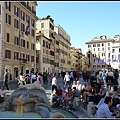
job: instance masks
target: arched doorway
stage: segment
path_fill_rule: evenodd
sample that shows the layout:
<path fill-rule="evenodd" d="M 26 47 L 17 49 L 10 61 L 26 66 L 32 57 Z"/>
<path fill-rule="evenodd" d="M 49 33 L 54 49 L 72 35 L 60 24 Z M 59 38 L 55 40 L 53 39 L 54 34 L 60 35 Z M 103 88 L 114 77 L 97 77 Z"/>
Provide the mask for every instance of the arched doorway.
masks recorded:
<path fill-rule="evenodd" d="M 18 67 L 14 67 L 14 78 L 16 78 L 20 75 L 18 74 L 19 72 Z"/>

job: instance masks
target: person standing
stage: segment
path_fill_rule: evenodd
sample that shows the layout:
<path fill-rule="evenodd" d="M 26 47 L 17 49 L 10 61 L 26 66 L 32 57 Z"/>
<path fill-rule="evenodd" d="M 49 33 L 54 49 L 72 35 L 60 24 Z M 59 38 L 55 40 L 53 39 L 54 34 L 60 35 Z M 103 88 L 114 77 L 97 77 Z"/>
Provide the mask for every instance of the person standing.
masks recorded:
<path fill-rule="evenodd" d="M 66 74 L 64 78 L 65 84 L 65 88 L 71 87 L 70 86 L 70 77 L 68 72 L 66 72 Z"/>
<path fill-rule="evenodd" d="M 41 74 L 39 73 L 38 72 L 37 80 L 42 86 L 43 84 L 43 78 Z"/>
<path fill-rule="evenodd" d="M 54 90 L 57 91 L 57 83 L 56 74 L 55 74 L 52 79 L 52 93 Z"/>
<path fill-rule="evenodd" d="M 7 89 L 8 90 L 9 90 L 8 85 L 9 77 L 8 76 L 8 72 L 6 72 L 4 76 L 4 80 L 5 84 L 4 84 Z"/>

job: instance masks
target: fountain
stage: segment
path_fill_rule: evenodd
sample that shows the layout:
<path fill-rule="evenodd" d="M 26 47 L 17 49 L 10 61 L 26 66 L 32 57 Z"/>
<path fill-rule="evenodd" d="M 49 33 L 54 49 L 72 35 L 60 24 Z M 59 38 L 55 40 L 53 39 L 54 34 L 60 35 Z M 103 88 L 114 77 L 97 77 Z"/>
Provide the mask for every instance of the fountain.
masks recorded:
<path fill-rule="evenodd" d="M 50 118 L 50 115 L 58 111 L 64 114 L 65 114 L 66 118 L 75 118 L 74 115 L 73 115 L 68 112 L 64 110 L 53 108 L 51 108 L 49 101 L 44 88 L 43 88 L 37 81 L 32 84 L 20 85 L 18 89 L 16 89 L 10 96 L 9 95 L 1 105 L 0 103 L 0 117 L 3 118 Z"/>
<path fill-rule="evenodd" d="M 44 88 L 43 88 L 37 81 L 32 84 L 20 85 L 18 89 L 13 92 L 4 102 L 4 110 L 7 111 L 13 111 L 17 113 L 27 113 L 31 112 L 39 114 L 41 117 L 42 118 L 48 118 L 50 117 L 50 113 L 51 109 L 50 104 L 48 99 Z"/>

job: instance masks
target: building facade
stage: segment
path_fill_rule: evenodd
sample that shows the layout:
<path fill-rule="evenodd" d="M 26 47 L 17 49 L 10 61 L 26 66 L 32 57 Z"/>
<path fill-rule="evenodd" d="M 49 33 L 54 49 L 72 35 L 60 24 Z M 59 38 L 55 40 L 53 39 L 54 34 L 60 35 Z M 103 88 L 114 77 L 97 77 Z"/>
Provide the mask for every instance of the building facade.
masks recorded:
<path fill-rule="evenodd" d="M 50 70 L 51 74 L 53 72 L 55 72 L 55 67 L 54 69 L 55 61 L 55 54 L 54 50 L 55 46 L 55 38 L 53 34 L 54 34 L 54 23 L 52 19 L 48 16 L 45 18 L 37 20 L 36 24 L 37 32 L 36 30 L 37 34 L 40 30 L 44 35 L 44 36 L 51 40 L 50 49 Z"/>
<path fill-rule="evenodd" d="M 83 53 L 82 55 L 82 65 L 81 70 L 83 71 L 87 69 L 86 62 L 86 57 Z"/>
<path fill-rule="evenodd" d="M 70 71 L 71 69 L 70 53 L 70 49 L 71 43 L 70 42 L 71 38 L 70 37 L 66 32 L 60 25 L 56 25 L 55 27 L 55 31 L 57 34 L 59 38 L 59 71 L 61 72 Z"/>
<path fill-rule="evenodd" d="M 13 78 L 13 79 L 17 77 L 18 77 L 20 72 L 26 73 L 30 73 L 31 71 L 35 72 L 36 68 L 36 52 L 35 48 L 36 42 L 36 34 L 35 36 L 36 30 L 36 20 L 38 19 L 36 15 L 36 9 L 37 3 L 35 2 L 14 2 L 6 1 L 8 2 L 3 2 L 3 9 L 4 15 L 3 13 L 4 25 L 4 34 L 2 59 L 3 59 L 3 65 L 2 69 L 4 73 L 3 74 L 7 71 L 12 74 Z M 28 35 L 25 34 L 26 29 L 28 26 L 28 25 L 30 26 Z"/>
<path fill-rule="evenodd" d="M 102 36 L 99 37 L 101 38 L 95 38 L 92 40 L 88 42 L 86 42 L 86 52 L 88 68 L 86 69 L 91 70 L 101 70 L 103 68 L 107 69 L 111 69 L 113 67 L 114 69 L 114 66 L 113 66 L 111 61 L 109 60 L 112 60 L 112 48 L 114 39 L 112 38 L 108 38 L 104 35 Z"/>
<path fill-rule="evenodd" d="M 114 35 L 113 39 L 114 39 L 112 42 L 112 51 L 111 52 L 112 56 L 112 60 L 113 60 L 111 64 L 111 66 L 115 69 L 116 69 L 120 70 L 120 35 L 119 34 L 115 34 L 117 35 Z"/>
<path fill-rule="evenodd" d="M 45 35 L 41 33 L 41 31 L 38 33 L 36 33 L 36 65 L 38 72 L 43 72 L 41 73 L 48 72 L 50 73 L 51 72 L 50 69 L 50 46 L 51 40 L 44 36 Z"/>
<path fill-rule="evenodd" d="M 3 26 L 4 22 L 2 21 L 4 21 L 3 16 L 4 12 L 3 14 L 3 2 L 0 2 L 0 69 L 1 67 L 0 72 L 0 80 L 3 79 L 2 76 L 3 73 L 4 75 L 2 68 L 2 58 L 3 60 L 2 56 L 3 44 L 2 40 L 3 42 L 3 36 L 4 38 L 3 33 Z"/>
<path fill-rule="evenodd" d="M 54 22 L 52 18 L 49 17 L 51 16 L 47 16 L 46 18 L 39 19 L 36 23 L 37 31 L 35 32 L 37 32 L 41 31 L 44 35 L 45 36 L 49 39 L 51 40 L 50 49 L 50 72 L 61 73 L 59 72 L 65 71 L 69 71 L 70 69 L 70 44 L 71 46 L 70 41 L 70 37 L 60 25 L 54 25 Z"/>

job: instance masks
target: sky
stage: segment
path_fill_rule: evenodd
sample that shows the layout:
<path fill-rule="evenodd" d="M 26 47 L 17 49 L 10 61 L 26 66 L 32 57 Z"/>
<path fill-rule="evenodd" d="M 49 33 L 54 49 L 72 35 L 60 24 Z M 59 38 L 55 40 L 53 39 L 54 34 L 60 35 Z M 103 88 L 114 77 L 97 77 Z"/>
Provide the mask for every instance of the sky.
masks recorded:
<path fill-rule="evenodd" d="M 58 24 L 70 35 L 71 39 L 71 47 L 80 48 L 82 49 L 82 53 L 85 54 L 86 52 L 86 45 L 85 43 L 91 40 L 95 37 L 99 37 L 98 38 L 102 35 L 106 35 L 107 37 L 111 38 L 116 34 L 120 34 L 120 2 L 109 2 L 111 1 L 105 2 L 97 2 L 90 1 L 92 2 L 82 1 L 84 2 L 79 1 L 75 2 L 76 1 L 48 1 L 37 1 L 38 5 L 36 9 L 37 15 L 40 18 L 47 17 L 45 16 L 50 15 L 52 19 L 53 17 L 54 23 L 56 26 Z"/>

